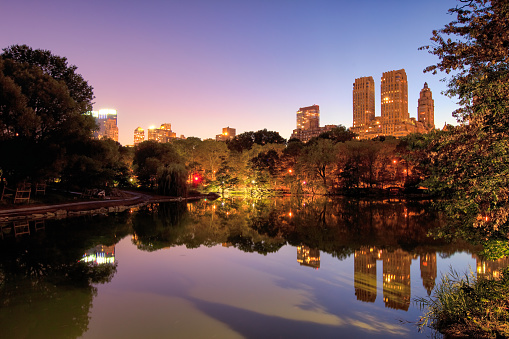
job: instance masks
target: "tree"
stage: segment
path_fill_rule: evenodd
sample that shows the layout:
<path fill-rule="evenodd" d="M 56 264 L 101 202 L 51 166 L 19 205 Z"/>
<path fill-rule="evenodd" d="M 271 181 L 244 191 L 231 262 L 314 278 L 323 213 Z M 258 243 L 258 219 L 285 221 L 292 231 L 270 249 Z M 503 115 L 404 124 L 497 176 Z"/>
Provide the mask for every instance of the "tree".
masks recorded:
<path fill-rule="evenodd" d="M 342 125 L 338 125 L 337 127 L 332 129 L 332 130 L 321 133 L 318 137 L 319 138 L 325 139 L 329 139 L 337 143 L 338 142 L 344 142 L 353 140 L 356 136 L 356 134 L 352 132 L 344 126 Z"/>
<path fill-rule="evenodd" d="M 15 45 L 5 49 L 0 59 L 0 165 L 6 177 L 12 182 L 30 179 L 37 180 L 53 177 L 58 177 L 65 166 L 68 155 L 67 145 L 88 139 L 96 126 L 93 118 L 84 114 L 91 109 L 93 97 L 92 87 L 76 72 L 76 66 L 68 66 L 66 58 L 52 55 L 50 51 L 34 50 L 25 45 L 19 46 Z"/>
<path fill-rule="evenodd" d="M 422 47 L 439 57 L 440 61 L 435 65 L 427 67 L 424 71 L 436 73 L 442 71 L 452 75 L 448 84 L 447 94 L 452 97 L 458 97 L 461 107 L 453 113 L 461 125 L 436 134 L 429 142 L 427 150 L 430 157 L 430 168 L 431 176 L 427 183 L 428 187 L 439 196 L 447 198 L 444 209 L 460 226 L 462 230 L 471 231 L 484 239 L 499 238 L 507 239 L 509 208 L 509 38 L 509 2 L 501 0 L 459 0 L 462 5 L 450 10 L 450 14 L 455 14 L 458 18 L 438 31 L 434 31 L 431 39 L 435 45 Z"/>
<path fill-rule="evenodd" d="M 232 151 L 242 152 L 245 150 L 250 150 L 254 144 L 262 145 L 269 144 L 285 144 L 286 140 L 280 136 L 278 132 L 273 131 L 269 131 L 266 129 L 255 132 L 251 131 L 249 132 L 245 132 L 236 136 L 235 138 L 227 142 L 228 149 Z"/>
<path fill-rule="evenodd" d="M 159 182 L 164 182 L 166 186 L 179 182 L 182 171 L 180 167 L 176 167 L 175 164 L 184 164 L 183 160 L 172 145 L 168 143 L 158 143 L 154 141 L 144 141 L 136 146 L 133 162 L 135 174 L 137 175 L 139 183 L 143 186 L 152 188 L 156 187 Z M 173 191 L 179 190 L 172 188 L 164 191 L 166 192 Z M 159 181 L 163 175 L 166 181 Z M 164 171 L 166 167 L 168 170 Z"/>
<path fill-rule="evenodd" d="M 227 157 L 228 151 L 227 147 L 224 142 L 211 140 L 205 140 L 200 143 L 197 148 L 197 157 L 198 161 L 201 165 L 201 169 L 203 169 L 208 182 L 213 181 L 216 179 L 215 177 L 218 170 L 221 165 L 223 157 Z"/>
<path fill-rule="evenodd" d="M 130 163 L 127 147 L 123 147 L 116 141 L 109 139 L 98 140 L 94 139 L 90 139 L 72 146 L 71 150 L 71 154 L 67 160 L 67 164 L 62 173 L 61 179 L 68 186 L 77 189 L 84 188 L 112 186 L 118 185 L 125 186 L 129 185 Z"/>
<path fill-rule="evenodd" d="M 310 175 L 318 177 L 322 181 L 325 191 L 328 191 L 327 179 L 331 171 L 330 167 L 335 163 L 336 155 L 334 144 L 330 139 L 317 139 L 316 141 L 307 144 L 301 157 L 299 160 L 303 170 L 309 173 Z"/>
<path fill-rule="evenodd" d="M 216 174 L 216 180 L 213 184 L 218 187 L 221 191 L 221 195 L 224 197 L 225 190 L 232 189 L 238 184 L 239 180 L 237 176 L 235 175 L 234 170 L 230 165 L 229 160 L 226 156 L 221 156 L 221 165 Z"/>

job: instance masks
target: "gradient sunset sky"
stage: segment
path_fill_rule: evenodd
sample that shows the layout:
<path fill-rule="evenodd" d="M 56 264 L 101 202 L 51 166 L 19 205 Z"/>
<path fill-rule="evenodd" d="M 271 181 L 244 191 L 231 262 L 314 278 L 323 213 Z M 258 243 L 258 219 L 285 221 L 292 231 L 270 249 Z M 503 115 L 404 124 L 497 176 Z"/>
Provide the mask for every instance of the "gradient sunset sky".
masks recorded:
<path fill-rule="evenodd" d="M 296 125 L 296 111 L 301 107 L 320 104 L 320 125 L 333 124 L 352 126 L 352 84 L 357 77 L 374 76 L 376 91 L 376 116 L 380 115 L 380 79 L 383 72 L 404 68 L 407 72 L 410 117 L 417 117 L 417 99 L 425 81 L 429 84 L 435 100 L 435 125 L 440 128 L 455 121 L 451 115 L 456 101 L 440 94 L 447 86 L 439 80 L 446 74 L 423 74 L 423 68 L 439 61 L 436 57 L 417 48 L 429 44 L 433 29 L 441 28 L 455 18 L 446 12 L 459 3 L 455 0 L 356 0 L 234 0 L 122 1 L 94 0 L 80 1 L 0 0 L 0 49 L 15 44 L 26 44 L 32 47 L 51 50 L 53 54 L 67 57 L 94 89 L 95 99 L 94 109 L 113 108 L 118 112 L 119 140 L 122 145 L 133 144 L 133 130 L 139 126 L 145 128 L 171 122 L 173 131 L 180 135 L 213 138 L 226 126 L 236 128 L 237 134 L 266 128 L 280 133 L 282 137 L 289 138 Z"/>

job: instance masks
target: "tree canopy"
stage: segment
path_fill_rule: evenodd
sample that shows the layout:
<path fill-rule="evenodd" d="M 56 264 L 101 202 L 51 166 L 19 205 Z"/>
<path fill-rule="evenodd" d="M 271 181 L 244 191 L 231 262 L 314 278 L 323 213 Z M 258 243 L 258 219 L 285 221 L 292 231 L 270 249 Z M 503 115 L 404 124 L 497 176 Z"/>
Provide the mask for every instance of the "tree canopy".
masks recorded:
<path fill-rule="evenodd" d="M 431 40 L 434 45 L 422 47 L 441 59 L 437 64 L 427 67 L 424 71 L 436 73 L 442 71 L 451 75 L 448 84 L 448 95 L 459 99 L 460 108 L 453 113 L 461 124 L 436 134 L 428 139 L 428 151 L 431 167 L 431 177 L 428 183 L 430 189 L 447 199 L 444 208 L 453 219 L 457 221 L 463 230 L 471 230 L 483 239 L 500 238 L 507 239 L 509 208 L 509 18 L 509 2 L 500 0 L 459 0 L 460 5 L 450 10 L 451 14 L 456 15 L 456 19 L 440 30 L 434 31 Z"/>
<path fill-rule="evenodd" d="M 29 179 L 37 180 L 50 177 L 57 177 L 65 165 L 67 151 L 67 146 L 90 138 L 91 132 L 96 126 L 93 118 L 84 114 L 92 108 L 93 91 L 80 74 L 76 73 L 77 67 L 68 65 L 66 58 L 53 55 L 50 51 L 32 49 L 25 45 L 15 45 L 3 50 L 0 59 L 0 167 L 7 178 L 13 182 Z"/>
<path fill-rule="evenodd" d="M 233 150 L 239 152 L 246 150 L 250 150 L 254 144 L 263 145 L 271 143 L 280 144 L 285 144 L 286 140 L 280 136 L 278 132 L 273 131 L 269 131 L 266 129 L 255 132 L 251 131 L 237 135 L 234 139 L 227 141 L 228 149 Z"/>

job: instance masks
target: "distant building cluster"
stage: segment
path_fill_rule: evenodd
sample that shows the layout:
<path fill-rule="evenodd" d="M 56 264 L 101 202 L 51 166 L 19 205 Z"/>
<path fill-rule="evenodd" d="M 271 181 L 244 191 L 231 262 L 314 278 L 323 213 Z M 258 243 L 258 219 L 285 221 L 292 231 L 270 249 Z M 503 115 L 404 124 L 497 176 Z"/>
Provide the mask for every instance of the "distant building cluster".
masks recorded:
<path fill-rule="evenodd" d="M 434 102 L 431 91 L 426 82 L 420 93 L 420 97 L 418 101 L 418 120 L 410 117 L 408 110 L 408 86 L 406 73 L 403 69 L 384 72 L 381 78 L 381 116 L 375 116 L 375 87 L 373 77 L 363 77 L 356 79 L 353 85 L 353 126 L 350 130 L 358 135 L 360 139 L 369 139 L 380 136 L 389 136 L 402 137 L 412 133 L 426 133 L 434 128 Z"/>
<path fill-rule="evenodd" d="M 353 84 L 353 126 L 349 129 L 358 135 L 358 139 L 370 139 L 381 136 L 403 137 L 411 133 L 426 133 L 435 128 L 434 121 L 434 102 L 431 91 L 426 82 L 420 93 L 417 110 L 417 118 L 411 118 L 408 109 L 408 89 L 407 76 L 404 69 L 383 72 L 380 85 L 381 115 L 377 116 L 375 110 L 375 83 L 372 76 L 356 78 Z M 307 142 L 323 133 L 334 129 L 338 125 L 326 125 L 320 128 L 320 108 L 317 104 L 299 108 L 296 114 L 296 129 L 294 129 L 290 138 Z M 94 133 L 94 137 L 100 139 L 109 138 L 118 142 L 117 111 L 113 109 L 103 109 L 90 112 L 99 125 L 99 129 Z M 171 131 L 171 123 L 164 123 L 158 128 L 152 127 L 147 130 L 147 140 L 165 143 L 177 138 L 176 132 Z M 236 137 L 236 129 L 228 127 L 222 128 L 222 133 L 215 136 L 215 141 L 226 141 Z M 145 130 L 138 126 L 134 131 L 134 146 L 145 140 Z M 181 134 L 180 139 L 186 139 Z"/>
<path fill-rule="evenodd" d="M 159 128 L 151 127 L 148 130 L 147 140 L 151 140 L 160 143 L 165 143 L 169 142 L 174 139 L 178 139 L 176 133 L 172 131 L 170 123 L 162 123 Z M 134 131 L 134 147 L 145 140 L 145 131 L 141 127 L 137 127 Z M 179 139 L 186 139 L 182 134 Z"/>
<path fill-rule="evenodd" d="M 217 135 L 216 136 L 216 141 L 226 141 L 235 138 L 236 134 L 236 129 L 234 128 L 230 128 L 229 126 L 222 129 L 222 133 Z"/>
<path fill-rule="evenodd" d="M 338 126 L 335 125 L 327 125 L 323 127 L 319 127 L 319 118 L 320 114 L 319 105 L 314 105 L 306 107 L 301 107 L 297 112 L 297 128 L 293 131 L 291 139 L 298 139 L 303 142 L 307 142 L 313 138 L 318 136 L 322 133 L 329 131 Z"/>
<path fill-rule="evenodd" d="M 94 138 L 99 139 L 104 139 L 108 138 L 118 142 L 118 138 L 119 132 L 117 125 L 117 111 L 113 109 L 102 109 L 98 111 L 89 112 L 95 119 L 99 127 L 99 129 L 94 132 Z"/>

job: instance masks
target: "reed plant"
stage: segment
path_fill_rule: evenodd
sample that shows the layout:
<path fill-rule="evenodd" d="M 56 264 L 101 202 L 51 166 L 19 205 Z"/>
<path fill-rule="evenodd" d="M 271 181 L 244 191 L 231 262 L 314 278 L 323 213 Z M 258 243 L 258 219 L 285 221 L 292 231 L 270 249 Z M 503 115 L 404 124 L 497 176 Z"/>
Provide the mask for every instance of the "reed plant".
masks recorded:
<path fill-rule="evenodd" d="M 509 338 L 509 268 L 504 268 L 496 279 L 476 278 L 473 272 L 466 273 L 462 275 L 452 269 L 449 273 L 444 275 L 431 296 L 415 299 L 424 312 L 423 316 L 418 320 L 418 326 L 420 331 L 428 327 L 435 331 L 444 334 L 446 338 Z"/>

